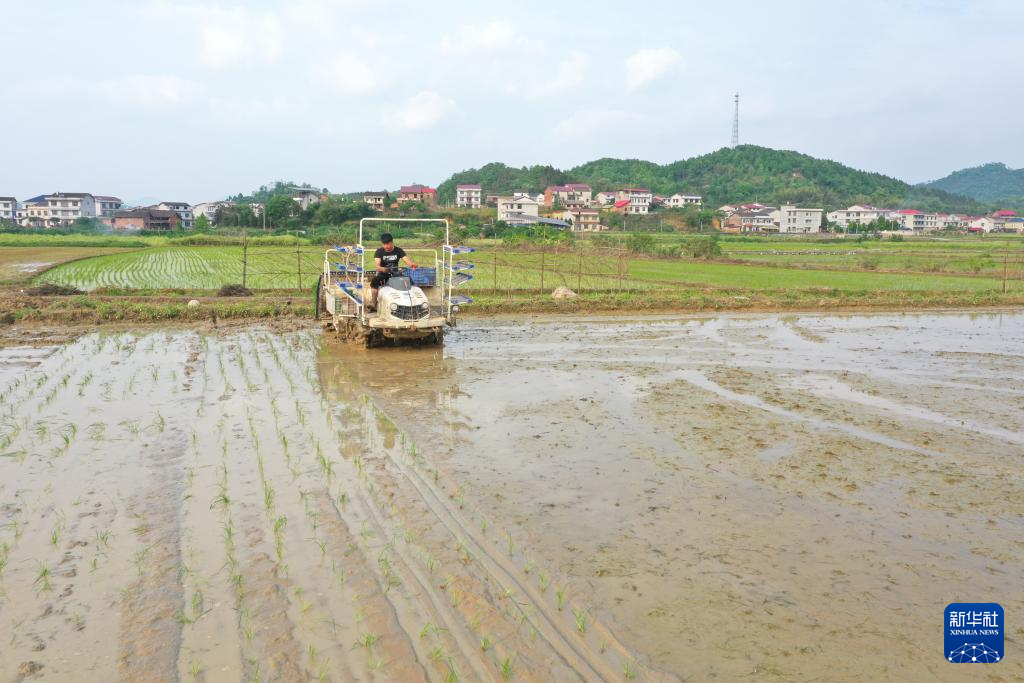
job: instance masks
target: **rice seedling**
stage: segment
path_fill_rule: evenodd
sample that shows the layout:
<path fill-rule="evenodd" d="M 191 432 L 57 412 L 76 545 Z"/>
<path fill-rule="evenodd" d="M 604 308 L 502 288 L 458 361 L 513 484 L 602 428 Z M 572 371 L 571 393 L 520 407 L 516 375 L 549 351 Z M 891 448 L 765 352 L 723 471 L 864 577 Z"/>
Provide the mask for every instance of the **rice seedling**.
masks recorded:
<path fill-rule="evenodd" d="M 485 637 L 481 638 L 481 648 L 483 652 L 487 652 L 493 646 L 493 642 L 489 638 L 485 636 Z"/>
<path fill-rule="evenodd" d="M 507 657 L 499 663 L 499 667 L 503 680 L 511 680 L 513 673 L 513 657 Z"/>
<path fill-rule="evenodd" d="M 96 536 L 96 543 L 97 547 L 105 548 L 109 547 L 112 536 L 112 532 L 108 530 L 102 531 L 96 531 L 95 538 Z"/>
<path fill-rule="evenodd" d="M 166 420 L 159 411 L 157 412 L 152 422 L 151 426 L 157 430 L 157 432 L 161 433 L 165 431 L 166 425 Z"/>
<path fill-rule="evenodd" d="M 51 570 L 44 565 L 40 565 L 37 575 L 37 577 L 33 584 L 34 586 L 39 585 L 39 592 L 47 592 L 52 590 L 51 575 Z"/>
<path fill-rule="evenodd" d="M 87 427 L 87 432 L 91 440 L 96 441 L 102 441 L 105 437 L 107 426 L 105 423 L 99 422 L 94 422 Z"/>
<path fill-rule="evenodd" d="M 506 533 L 507 539 L 507 547 L 508 555 L 512 558 L 514 550 L 513 541 L 510 531 Z"/>
<path fill-rule="evenodd" d="M 376 636 L 370 633 L 365 634 L 357 641 L 356 646 L 363 647 L 367 649 L 371 649 L 378 640 L 378 636 Z"/>
<path fill-rule="evenodd" d="M 549 584 L 549 578 L 543 571 L 539 571 L 538 574 L 541 592 L 545 592 Z"/>
<path fill-rule="evenodd" d="M 93 380 L 93 374 L 91 371 L 86 373 L 77 385 L 78 389 L 78 396 L 84 396 L 86 388 L 90 385 Z"/>
<path fill-rule="evenodd" d="M 1 578 L 8 564 L 9 561 L 10 545 L 5 542 L 0 544 L 0 576 Z"/>
<path fill-rule="evenodd" d="M 203 668 L 200 662 L 196 661 L 193 661 L 190 667 L 189 673 L 193 678 L 197 678 L 201 676 L 203 672 Z"/>
<path fill-rule="evenodd" d="M 329 662 L 324 662 L 319 665 L 317 676 L 317 680 L 322 681 L 326 680 L 330 672 Z"/>
<path fill-rule="evenodd" d="M 37 441 L 41 442 L 47 439 L 49 434 L 49 425 L 44 421 L 37 421 L 34 426 L 34 430 Z"/>
<path fill-rule="evenodd" d="M 560 589 L 556 591 L 556 597 L 557 607 L 560 612 L 564 608 L 564 589 Z"/>
<path fill-rule="evenodd" d="M 586 633 L 588 614 L 586 610 L 574 610 L 573 612 L 577 629 L 581 633 Z"/>
<path fill-rule="evenodd" d="M 272 486 L 268 482 L 264 482 L 264 502 L 265 508 L 268 513 L 272 512 L 274 503 L 275 492 Z"/>
<path fill-rule="evenodd" d="M 627 660 L 623 662 L 623 675 L 626 680 L 634 680 L 636 677 L 636 668 L 635 664 Z"/>

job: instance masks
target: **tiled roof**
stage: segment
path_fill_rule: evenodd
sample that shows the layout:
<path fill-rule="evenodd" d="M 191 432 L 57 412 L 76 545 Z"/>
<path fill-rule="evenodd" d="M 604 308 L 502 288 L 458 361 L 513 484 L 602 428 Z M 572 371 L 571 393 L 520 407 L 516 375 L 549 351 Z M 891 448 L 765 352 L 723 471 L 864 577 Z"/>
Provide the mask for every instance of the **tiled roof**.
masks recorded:
<path fill-rule="evenodd" d="M 403 193 L 413 194 L 418 193 L 436 193 L 436 189 L 421 185 L 411 185 L 409 186 L 403 186 L 400 188 L 400 192 Z"/>
<path fill-rule="evenodd" d="M 480 190 L 482 185 L 478 184 L 458 184 L 456 189 L 473 189 Z"/>

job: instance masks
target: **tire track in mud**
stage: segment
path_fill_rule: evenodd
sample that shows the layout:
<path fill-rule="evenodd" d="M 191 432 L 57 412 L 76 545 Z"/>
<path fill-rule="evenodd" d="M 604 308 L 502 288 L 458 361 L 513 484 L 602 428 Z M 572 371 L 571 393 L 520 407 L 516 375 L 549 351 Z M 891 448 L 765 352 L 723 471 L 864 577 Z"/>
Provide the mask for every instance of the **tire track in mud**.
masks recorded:
<path fill-rule="evenodd" d="M 412 489 L 417 500 L 439 527 L 466 549 L 470 558 L 477 563 L 484 574 L 484 580 L 496 583 L 506 596 L 519 595 L 529 599 L 525 605 L 512 600 L 522 619 L 530 624 L 535 634 L 540 637 L 563 664 L 585 680 L 619 680 L 623 675 L 623 666 L 637 666 L 635 657 L 606 627 L 595 621 L 587 621 L 587 635 L 569 622 L 568 614 L 553 607 L 530 581 L 524 578 L 516 565 L 502 553 L 493 551 L 491 541 L 477 532 L 475 525 L 470 523 L 448 502 L 456 497 L 449 495 L 420 474 L 415 465 L 407 465 L 388 448 L 373 448 L 371 444 L 363 444 L 362 453 L 384 452 L 388 463 Z M 679 679 L 661 672 L 647 671 L 648 678 L 667 681 Z M 585 641 L 596 637 L 601 639 L 601 654 L 596 653 Z M 373 411 L 389 420 L 370 395 L 364 394 Z M 367 424 L 372 422 L 368 417 L 364 417 Z"/>

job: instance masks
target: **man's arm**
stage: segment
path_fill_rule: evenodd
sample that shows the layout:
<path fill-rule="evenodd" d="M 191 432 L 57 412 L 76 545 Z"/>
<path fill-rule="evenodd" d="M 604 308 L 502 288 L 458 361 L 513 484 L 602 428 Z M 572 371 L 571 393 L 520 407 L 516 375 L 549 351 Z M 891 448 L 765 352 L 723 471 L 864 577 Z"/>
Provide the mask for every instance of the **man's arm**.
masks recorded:
<path fill-rule="evenodd" d="M 376 271 L 381 273 L 388 272 L 388 269 L 382 266 L 381 257 L 375 257 L 375 263 Z"/>
<path fill-rule="evenodd" d="M 410 267 L 414 269 L 418 267 L 408 256 L 403 256 L 402 258 L 405 263 Z"/>

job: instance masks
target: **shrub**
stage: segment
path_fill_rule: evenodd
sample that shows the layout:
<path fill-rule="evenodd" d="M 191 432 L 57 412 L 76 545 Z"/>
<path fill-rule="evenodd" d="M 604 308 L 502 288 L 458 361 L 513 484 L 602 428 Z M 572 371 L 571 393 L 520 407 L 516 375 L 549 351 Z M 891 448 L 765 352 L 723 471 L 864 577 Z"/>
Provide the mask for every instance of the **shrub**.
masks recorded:
<path fill-rule="evenodd" d="M 217 296 L 222 297 L 237 297 L 252 296 L 253 292 L 247 288 L 239 284 L 226 284 L 219 289 Z"/>

